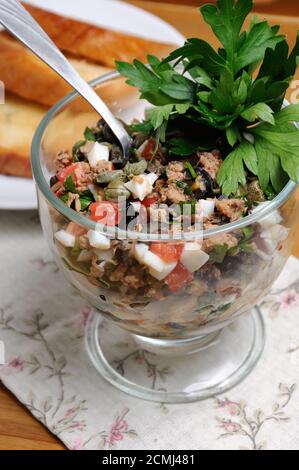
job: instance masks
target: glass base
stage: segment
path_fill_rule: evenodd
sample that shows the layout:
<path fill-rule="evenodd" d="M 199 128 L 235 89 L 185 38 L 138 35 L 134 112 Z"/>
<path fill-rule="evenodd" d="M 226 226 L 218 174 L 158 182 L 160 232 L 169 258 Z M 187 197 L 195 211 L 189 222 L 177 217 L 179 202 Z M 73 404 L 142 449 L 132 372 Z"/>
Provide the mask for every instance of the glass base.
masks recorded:
<path fill-rule="evenodd" d="M 264 323 L 259 309 L 255 306 L 248 314 L 242 316 L 232 324 L 222 330 L 207 336 L 184 340 L 156 340 L 131 334 L 104 319 L 98 314 L 94 315 L 86 327 L 86 347 L 89 355 L 98 372 L 109 382 L 119 389 L 136 397 L 156 402 L 169 403 L 179 403 L 190 402 L 205 399 L 224 392 L 236 385 L 250 373 L 262 354 L 265 341 Z"/>

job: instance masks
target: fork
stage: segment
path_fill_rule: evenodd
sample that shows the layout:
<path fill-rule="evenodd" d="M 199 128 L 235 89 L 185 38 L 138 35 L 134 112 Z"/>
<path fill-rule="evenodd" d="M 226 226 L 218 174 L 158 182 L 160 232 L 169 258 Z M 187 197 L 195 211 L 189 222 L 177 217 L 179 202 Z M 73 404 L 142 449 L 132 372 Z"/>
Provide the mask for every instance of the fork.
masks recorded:
<path fill-rule="evenodd" d="M 123 158 L 126 158 L 132 140 L 123 125 L 113 114 L 106 104 L 97 94 L 94 90 L 80 75 L 73 67 L 62 53 L 56 46 L 46 33 L 21 4 L 18 0 L 0 0 L 0 23 L 12 34 L 58 74 L 67 82 L 97 111 L 106 122 L 118 140 L 123 150 Z"/>

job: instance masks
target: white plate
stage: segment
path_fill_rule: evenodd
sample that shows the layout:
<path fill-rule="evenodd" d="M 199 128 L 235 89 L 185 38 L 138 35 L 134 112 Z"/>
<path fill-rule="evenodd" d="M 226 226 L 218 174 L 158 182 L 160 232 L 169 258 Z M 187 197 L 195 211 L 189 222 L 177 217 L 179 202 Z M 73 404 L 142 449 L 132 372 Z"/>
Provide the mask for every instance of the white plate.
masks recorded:
<path fill-rule="evenodd" d="M 75 1 L 71 0 L 50 0 L 29 0 L 33 5 L 40 6 L 58 13 L 119 31 L 150 39 L 172 43 L 176 45 L 181 45 L 185 38 L 176 30 L 171 26 L 157 17 L 131 5 L 122 2 L 117 0 L 80 0 Z M 37 205 L 35 190 L 33 181 L 27 179 L 11 177 L 7 177 L 0 175 L 0 209 L 13 210 L 22 210 L 35 209 Z"/>

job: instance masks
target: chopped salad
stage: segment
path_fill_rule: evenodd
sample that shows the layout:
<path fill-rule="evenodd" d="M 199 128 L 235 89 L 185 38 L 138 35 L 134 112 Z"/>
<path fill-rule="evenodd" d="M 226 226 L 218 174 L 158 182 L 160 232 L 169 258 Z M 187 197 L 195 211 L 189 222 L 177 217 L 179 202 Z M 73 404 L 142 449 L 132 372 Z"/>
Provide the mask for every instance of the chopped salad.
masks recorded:
<path fill-rule="evenodd" d="M 288 236 L 281 214 L 277 211 L 260 222 L 249 227 L 190 241 L 175 238 L 178 232 L 197 233 L 198 225 L 206 231 L 238 220 L 265 205 L 279 193 L 290 179 L 297 180 L 299 161 L 299 132 L 292 122 L 299 121 L 299 105 L 292 105 L 282 109 L 285 93 L 296 70 L 299 51 L 299 39 L 291 53 L 285 37 L 265 21 L 253 19 L 249 31 L 242 30 L 243 24 L 252 7 L 252 0 L 227 1 L 219 0 L 216 6 L 206 5 L 200 9 L 204 19 L 211 27 L 223 46 L 217 51 L 202 39 L 191 39 L 163 61 L 149 55 L 147 66 L 136 60 L 133 64 L 117 62 L 117 70 L 128 79 L 128 84 L 139 88 L 142 97 L 151 104 L 142 122 L 135 121 L 126 127 L 133 140 L 129 154 L 124 156 L 117 140 L 102 118 L 94 127 L 86 128 L 82 140 L 74 144 L 72 151 L 63 150 L 56 157 L 56 172 L 50 180 L 51 190 L 64 204 L 103 226 L 121 228 L 137 234 L 147 233 L 168 234 L 168 241 L 143 242 L 130 239 L 123 240 L 113 239 L 101 231 L 88 230 L 72 222 L 57 227 L 55 238 L 69 269 L 85 275 L 91 283 L 100 289 L 105 299 L 109 290 L 119 293 L 118 300 L 127 305 L 147 305 L 152 301 L 162 301 L 173 295 L 188 295 L 196 300 L 195 317 L 172 321 L 171 315 L 163 325 L 163 332 L 169 334 L 207 322 L 219 315 L 228 315 L 233 303 L 245 297 L 249 277 L 258 270 L 271 269 L 275 253 L 281 251 Z M 132 315 L 138 332 L 143 327 Z M 274 276 L 274 270 L 268 280 Z"/>

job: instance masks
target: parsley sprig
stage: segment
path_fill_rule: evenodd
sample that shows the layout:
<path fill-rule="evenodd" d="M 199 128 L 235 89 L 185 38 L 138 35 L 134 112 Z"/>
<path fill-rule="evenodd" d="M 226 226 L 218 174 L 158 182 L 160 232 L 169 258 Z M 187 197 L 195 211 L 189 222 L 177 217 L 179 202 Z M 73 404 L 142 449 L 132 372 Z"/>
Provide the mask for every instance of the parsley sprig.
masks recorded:
<path fill-rule="evenodd" d="M 132 64 L 117 62 L 117 70 L 128 79 L 127 83 L 140 89 L 141 97 L 147 100 L 154 106 L 149 112 L 146 119 L 139 127 L 163 140 L 167 139 L 168 129 L 183 120 L 191 122 L 197 126 L 196 142 L 185 143 L 182 139 L 172 142 L 172 152 L 187 154 L 201 148 L 198 136 L 207 134 L 202 129 L 213 128 L 217 133 L 224 160 L 218 175 L 218 182 L 222 189 L 222 193 L 228 196 L 236 194 L 239 186 L 246 184 L 246 176 L 248 172 L 258 177 L 261 186 L 265 193 L 279 193 L 289 178 L 298 182 L 299 174 L 299 132 L 292 122 L 299 121 L 299 105 L 293 105 L 281 110 L 286 91 L 296 71 L 299 54 L 299 34 L 293 50 L 291 52 L 285 36 L 279 33 L 279 26 L 270 26 L 266 21 L 253 17 L 248 30 L 244 29 L 244 23 L 253 6 L 252 0 L 218 0 L 217 5 L 204 5 L 200 10 L 204 20 L 212 29 L 221 45 L 217 51 L 205 40 L 198 38 L 192 38 L 162 61 L 152 56 L 148 56 L 148 66 L 136 60 Z"/>

